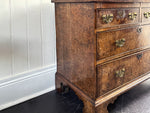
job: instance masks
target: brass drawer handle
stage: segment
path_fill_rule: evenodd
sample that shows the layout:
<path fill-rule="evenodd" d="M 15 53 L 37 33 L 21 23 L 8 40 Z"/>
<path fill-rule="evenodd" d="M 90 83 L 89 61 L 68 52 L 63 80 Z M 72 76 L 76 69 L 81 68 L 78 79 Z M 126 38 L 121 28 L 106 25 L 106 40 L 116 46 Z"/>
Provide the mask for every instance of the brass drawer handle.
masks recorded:
<path fill-rule="evenodd" d="M 116 77 L 124 77 L 125 73 L 125 68 L 122 69 L 117 71 L 116 72 Z"/>
<path fill-rule="evenodd" d="M 129 13 L 129 15 L 128 15 L 130 20 L 132 20 L 136 19 L 137 15 L 137 13 Z"/>
<path fill-rule="evenodd" d="M 116 40 L 116 46 L 119 47 L 123 47 L 125 43 L 125 39 L 123 38 L 124 39 Z"/>
<path fill-rule="evenodd" d="M 114 15 L 112 14 L 108 14 L 106 15 L 102 15 L 102 19 L 104 23 L 108 23 L 107 24 L 112 22 L 114 17 Z"/>
<path fill-rule="evenodd" d="M 144 12 L 144 16 L 145 18 L 149 18 L 150 16 L 150 12 Z"/>

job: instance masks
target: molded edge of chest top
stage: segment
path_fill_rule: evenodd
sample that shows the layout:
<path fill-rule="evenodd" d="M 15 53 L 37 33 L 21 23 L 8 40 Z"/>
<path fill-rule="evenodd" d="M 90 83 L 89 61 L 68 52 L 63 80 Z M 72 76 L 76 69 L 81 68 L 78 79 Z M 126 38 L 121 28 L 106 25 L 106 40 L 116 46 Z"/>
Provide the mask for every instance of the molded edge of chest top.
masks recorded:
<path fill-rule="evenodd" d="M 131 2 L 150 2 L 150 0 L 52 0 L 52 2 L 117 2 L 115 3 L 120 2 L 124 2 L 122 3 Z"/>

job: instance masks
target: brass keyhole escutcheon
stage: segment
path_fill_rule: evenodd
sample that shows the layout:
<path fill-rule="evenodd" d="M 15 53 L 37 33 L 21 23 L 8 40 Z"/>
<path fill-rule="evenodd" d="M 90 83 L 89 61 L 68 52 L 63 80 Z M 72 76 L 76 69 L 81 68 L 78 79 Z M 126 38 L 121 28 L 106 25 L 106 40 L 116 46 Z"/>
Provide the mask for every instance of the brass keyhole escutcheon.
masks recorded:
<path fill-rule="evenodd" d="M 122 77 L 120 78 L 124 77 L 125 73 L 125 68 L 122 69 L 117 71 L 116 72 L 116 77 Z"/>
<path fill-rule="evenodd" d="M 137 15 L 137 13 L 129 13 L 129 15 L 128 15 L 130 20 L 132 20 L 136 19 Z"/>
<path fill-rule="evenodd" d="M 124 45 L 126 40 L 123 38 L 121 39 L 115 41 L 117 42 L 115 42 L 117 47 L 123 47 Z"/>
<path fill-rule="evenodd" d="M 142 57 L 144 55 L 141 53 L 139 54 L 137 54 L 137 57 L 139 61 Z"/>
<path fill-rule="evenodd" d="M 118 10 L 117 13 L 117 19 L 121 19 L 125 18 L 126 15 L 125 10 Z"/>
<path fill-rule="evenodd" d="M 137 32 L 140 33 L 142 32 L 142 28 L 141 27 L 137 29 Z"/>
<path fill-rule="evenodd" d="M 107 24 L 112 22 L 114 17 L 113 14 L 108 14 L 106 15 L 102 15 L 103 24 L 104 23 L 106 23 Z"/>

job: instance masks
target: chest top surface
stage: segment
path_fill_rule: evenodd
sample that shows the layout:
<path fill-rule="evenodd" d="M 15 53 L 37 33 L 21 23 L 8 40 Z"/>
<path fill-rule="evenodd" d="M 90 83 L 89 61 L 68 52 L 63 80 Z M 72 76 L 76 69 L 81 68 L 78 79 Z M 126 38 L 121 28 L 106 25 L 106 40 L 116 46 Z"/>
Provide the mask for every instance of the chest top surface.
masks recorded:
<path fill-rule="evenodd" d="M 134 3 L 139 2 L 150 2 L 150 0 L 52 0 L 52 2 L 114 2 L 118 3 L 121 2 L 125 3 L 128 2 L 126 3 L 131 2 L 136 2 Z"/>

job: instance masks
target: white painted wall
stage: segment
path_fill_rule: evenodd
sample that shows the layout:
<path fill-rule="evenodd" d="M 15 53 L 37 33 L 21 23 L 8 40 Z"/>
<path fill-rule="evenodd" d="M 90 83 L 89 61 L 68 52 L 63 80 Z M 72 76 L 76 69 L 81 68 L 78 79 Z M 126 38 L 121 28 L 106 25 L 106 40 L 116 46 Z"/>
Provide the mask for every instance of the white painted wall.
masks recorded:
<path fill-rule="evenodd" d="M 49 0 L 0 0 L 0 79 L 2 79 L 10 76 L 14 76 L 19 73 L 20 73 L 34 69 L 47 66 L 56 63 L 55 46 L 55 25 L 54 4 Z"/>
<path fill-rule="evenodd" d="M 34 97 L 38 94 L 43 94 L 39 92 L 51 91 L 49 90 L 54 88 L 54 76 L 56 69 L 56 54 L 55 49 L 56 51 L 55 36 L 55 21 L 54 4 L 49 0 L 0 0 L 0 110 L 15 104 L 16 103 L 21 102 L 30 98 L 23 99 L 26 97 Z M 10 94 L 9 99 L 7 94 Z M 17 101 L 21 99 L 23 101 Z M 42 71 L 44 73 L 41 73 L 41 69 Z"/>

